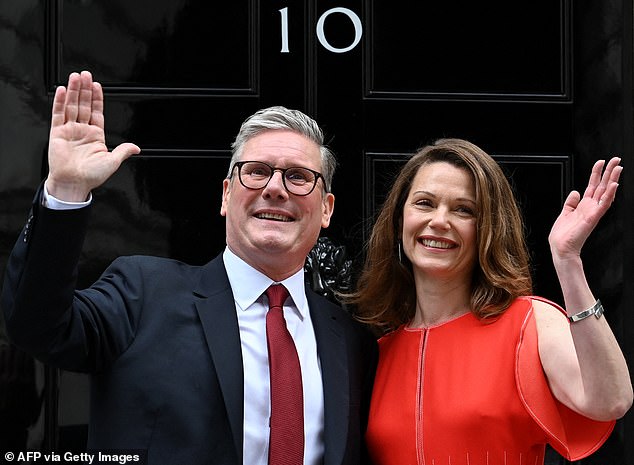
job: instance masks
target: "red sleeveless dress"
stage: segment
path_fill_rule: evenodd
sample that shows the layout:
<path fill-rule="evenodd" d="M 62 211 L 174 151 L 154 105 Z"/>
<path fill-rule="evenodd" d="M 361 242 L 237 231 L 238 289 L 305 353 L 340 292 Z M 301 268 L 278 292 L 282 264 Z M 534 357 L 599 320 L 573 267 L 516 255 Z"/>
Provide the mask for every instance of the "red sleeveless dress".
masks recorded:
<path fill-rule="evenodd" d="M 493 322 L 483 322 L 470 313 L 435 327 L 420 329 L 401 328 L 379 339 L 380 353 L 366 437 L 371 458 L 375 465 L 540 465 L 544 463 L 545 445 L 549 443 L 568 460 L 578 460 L 597 450 L 612 432 L 615 422 L 597 422 L 577 414 L 556 400 L 551 394 L 539 359 L 536 328 L 530 298 L 518 298 L 504 314 Z"/>

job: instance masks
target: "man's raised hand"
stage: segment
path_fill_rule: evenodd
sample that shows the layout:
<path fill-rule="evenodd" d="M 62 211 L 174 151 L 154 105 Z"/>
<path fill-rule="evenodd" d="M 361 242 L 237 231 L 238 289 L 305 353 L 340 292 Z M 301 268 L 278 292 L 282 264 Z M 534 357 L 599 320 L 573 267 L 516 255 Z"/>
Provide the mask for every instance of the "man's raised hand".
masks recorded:
<path fill-rule="evenodd" d="M 104 104 L 102 86 L 97 82 L 93 82 L 91 73 L 87 71 L 70 74 L 67 87 L 59 86 L 54 96 L 48 154 L 49 170 L 46 186 L 49 193 L 60 200 L 71 202 L 80 202 L 86 200 L 91 190 L 103 184 L 119 167 L 125 159 L 140 152 L 140 148 L 133 143 L 123 143 L 109 152 L 105 143 L 104 118 L 103 110 Z"/>

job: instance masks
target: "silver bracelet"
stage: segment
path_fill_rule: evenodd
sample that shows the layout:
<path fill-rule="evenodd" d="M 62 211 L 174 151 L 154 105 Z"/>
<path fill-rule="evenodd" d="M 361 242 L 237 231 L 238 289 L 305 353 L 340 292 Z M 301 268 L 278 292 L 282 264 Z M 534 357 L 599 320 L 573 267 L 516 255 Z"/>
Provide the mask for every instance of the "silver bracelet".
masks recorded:
<path fill-rule="evenodd" d="M 573 315 L 568 317 L 569 321 L 573 323 L 580 321 L 592 315 L 594 315 L 598 320 L 604 312 L 601 302 L 598 298 L 592 307 Z"/>

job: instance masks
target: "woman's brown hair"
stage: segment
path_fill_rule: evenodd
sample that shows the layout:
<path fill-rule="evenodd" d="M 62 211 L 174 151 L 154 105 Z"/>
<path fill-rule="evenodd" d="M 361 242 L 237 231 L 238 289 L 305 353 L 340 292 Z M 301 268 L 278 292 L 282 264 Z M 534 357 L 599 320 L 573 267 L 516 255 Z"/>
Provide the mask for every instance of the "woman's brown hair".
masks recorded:
<path fill-rule="evenodd" d="M 516 297 L 532 294 L 532 283 L 522 217 L 508 180 L 498 164 L 488 154 L 472 143 L 459 139 L 441 139 L 421 149 L 411 157 L 401 170 L 377 218 L 366 248 L 366 259 L 354 293 L 343 297 L 345 301 L 356 306 L 355 313 L 358 319 L 384 330 L 392 330 L 414 318 L 416 306 L 416 294 L 411 263 L 404 255 L 399 259 L 399 244 L 402 228 L 402 218 L 404 205 L 410 191 L 412 181 L 422 166 L 437 162 L 447 162 L 470 173 L 475 183 L 477 211 L 477 235 L 478 259 L 473 272 L 470 304 L 473 313 L 480 318 L 491 318 L 504 312 Z"/>

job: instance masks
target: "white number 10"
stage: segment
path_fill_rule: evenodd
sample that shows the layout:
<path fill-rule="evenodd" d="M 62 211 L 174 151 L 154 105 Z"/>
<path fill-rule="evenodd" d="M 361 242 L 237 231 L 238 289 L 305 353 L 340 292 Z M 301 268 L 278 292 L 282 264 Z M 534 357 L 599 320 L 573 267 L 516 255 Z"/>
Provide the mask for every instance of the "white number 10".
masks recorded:
<path fill-rule="evenodd" d="M 321 45 L 329 51 L 335 53 L 344 53 L 349 51 L 356 47 L 360 41 L 362 36 L 362 24 L 360 19 L 352 10 L 341 7 L 336 7 L 328 10 L 319 17 L 316 27 L 316 34 Z M 355 30 L 355 37 L 352 43 L 348 47 L 339 48 L 332 46 L 325 37 L 324 29 L 324 25 L 327 17 L 334 13 L 340 13 L 346 15 L 351 21 Z M 280 52 L 283 53 L 290 53 L 288 37 L 288 7 L 279 10 L 281 17 L 281 42 L 282 46 Z"/>

